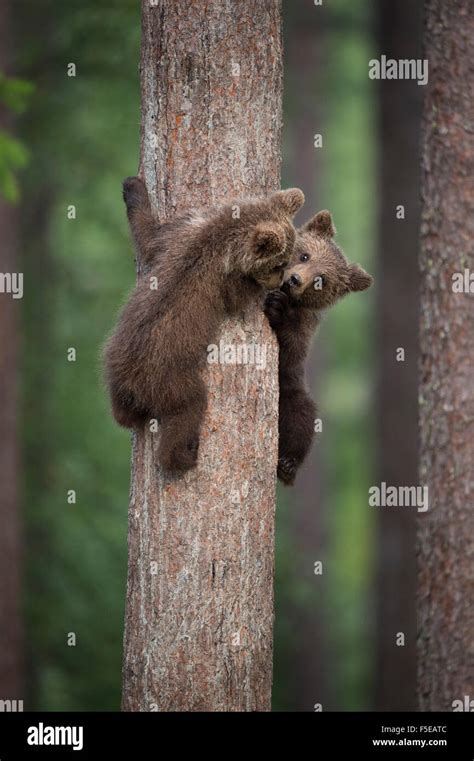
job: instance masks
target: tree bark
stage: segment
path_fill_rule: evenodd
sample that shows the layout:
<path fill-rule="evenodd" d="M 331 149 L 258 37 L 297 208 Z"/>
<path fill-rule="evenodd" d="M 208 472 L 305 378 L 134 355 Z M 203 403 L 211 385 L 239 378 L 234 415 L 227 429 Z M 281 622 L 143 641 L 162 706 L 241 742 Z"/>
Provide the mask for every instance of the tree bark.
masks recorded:
<path fill-rule="evenodd" d="M 422 710 L 452 710 L 454 700 L 473 697 L 474 673 L 474 499 L 474 355 L 472 349 L 474 306 L 472 293 L 453 293 L 453 273 L 474 269 L 472 243 L 474 235 L 474 101 L 472 94 L 474 75 L 474 6 L 470 0 L 428 0 L 426 7 L 426 48 L 430 80 L 425 101 L 422 176 L 421 331 L 420 405 L 421 415 L 421 482 L 429 487 L 429 510 L 419 519 L 418 574 L 418 611 L 419 703 Z"/>
<path fill-rule="evenodd" d="M 377 465 L 378 481 L 397 486 L 414 486 L 418 479 L 418 430 L 417 421 L 418 371 L 418 341 L 417 330 L 419 295 L 418 257 L 419 237 L 419 143 L 423 88 L 414 80 L 381 80 L 379 84 L 379 175 L 380 197 L 378 247 L 377 355 L 378 359 L 377 396 Z M 416 580 L 416 515 L 414 511 L 387 508 L 377 513 L 377 613 L 375 691 L 375 709 L 381 711 L 414 710 L 416 705 L 416 603 L 413 591 Z M 380 53 L 394 59 L 419 58 L 421 54 L 421 2 L 381 0 L 378 4 L 377 33 Z M 397 362 L 397 347 L 405 348 L 405 361 Z M 397 205 L 405 206 L 405 219 L 397 219 Z M 397 632 L 405 634 L 405 646 L 396 645 Z"/>
<path fill-rule="evenodd" d="M 19 460 L 17 388 L 18 384 L 18 312 L 20 308 L 20 300 L 14 300 L 10 293 L 0 293 L 0 398 L 2 402 L 0 417 L 0 527 L 0 700 L 23 700 L 23 663 L 22 626 L 20 605 L 21 595 L 21 538 L 19 510 L 18 476 Z M 2 235 L 0 250 L 0 273 L 18 272 L 17 210 L 0 198 L 0 228 Z M 0 71 L 9 74 L 10 63 L 9 54 L 11 31 L 9 3 L 4 2 L 0 8 Z M 0 106 L 0 127 L 11 131 L 14 121 L 4 107 Z"/>
<path fill-rule="evenodd" d="M 226 320 L 220 336 L 227 343 L 267 344 L 266 370 L 253 366 L 210 366 L 206 373 L 209 403 L 201 438 L 198 468 L 179 480 L 168 480 L 154 470 L 152 459 L 157 437 L 147 432 L 134 435 L 129 523 L 129 565 L 124 646 L 123 709 L 131 711 L 245 711 L 270 709 L 272 672 L 274 525 L 278 392 L 276 342 L 258 304 L 239 320 Z M 279 188 L 282 72 L 280 0 L 248 0 L 244 3 L 224 3 L 214 0 L 191 4 L 185 0 L 151 2 L 143 0 L 141 78 L 142 98 L 141 171 L 156 211 L 162 220 L 192 205 L 218 204 L 236 197 L 265 194 Z"/>

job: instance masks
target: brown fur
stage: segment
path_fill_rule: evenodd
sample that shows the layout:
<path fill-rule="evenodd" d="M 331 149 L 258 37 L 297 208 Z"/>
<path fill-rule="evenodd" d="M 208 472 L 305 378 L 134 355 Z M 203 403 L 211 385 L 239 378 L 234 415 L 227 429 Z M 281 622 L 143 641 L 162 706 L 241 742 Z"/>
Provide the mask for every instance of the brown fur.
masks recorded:
<path fill-rule="evenodd" d="M 358 264 L 348 264 L 343 253 L 334 242 L 335 231 L 330 213 L 322 210 L 298 231 L 293 255 L 284 274 L 284 281 L 281 289 L 268 294 L 265 305 L 265 311 L 278 337 L 280 351 L 279 366 L 280 395 L 279 408 L 279 446 L 278 477 L 286 484 L 293 484 L 298 469 L 305 458 L 312 444 L 316 414 L 316 407 L 308 392 L 304 377 L 304 366 L 311 339 L 321 319 L 322 311 L 350 292 L 365 290 L 372 284 L 372 278 Z"/>
<path fill-rule="evenodd" d="M 130 428 L 142 426 L 152 419 L 160 420 L 161 428 L 158 458 L 165 471 L 184 472 L 196 464 L 200 429 L 207 402 L 206 388 L 201 372 L 206 362 L 208 345 L 215 341 L 224 314 L 242 313 L 251 301 L 260 297 L 266 289 L 277 288 L 282 282 L 283 271 L 290 258 L 295 240 L 295 231 L 290 219 L 305 200 L 299 189 L 277 192 L 267 199 L 238 201 L 221 207 L 199 211 L 191 210 L 161 225 L 153 216 L 144 183 L 138 178 L 129 178 L 124 183 L 124 198 L 134 240 L 139 252 L 139 260 L 145 269 L 120 316 L 117 325 L 104 350 L 105 375 L 111 398 L 113 414 L 120 425 Z M 240 218 L 232 218 L 235 205 L 240 208 Z M 156 278 L 157 288 L 151 289 L 152 278 Z"/>

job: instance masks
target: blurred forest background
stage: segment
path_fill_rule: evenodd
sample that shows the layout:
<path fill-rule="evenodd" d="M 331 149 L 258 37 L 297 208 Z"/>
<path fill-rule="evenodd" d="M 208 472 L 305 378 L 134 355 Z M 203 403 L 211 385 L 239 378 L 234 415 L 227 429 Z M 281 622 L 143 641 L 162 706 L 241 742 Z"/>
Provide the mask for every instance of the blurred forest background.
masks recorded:
<path fill-rule="evenodd" d="M 116 0 L 110 3 L 2 0 L 0 7 L 1 82 L 0 186 L 3 197 L 3 235 L 10 226 L 18 263 L 9 270 L 24 272 L 26 297 L 11 307 L 20 313 L 8 371 L 20 385 L 20 461 L 14 464 L 23 518 L 23 618 L 27 708 L 44 710 L 117 710 L 120 704 L 130 446 L 129 435 L 113 423 L 100 379 L 99 349 L 135 277 L 132 249 L 121 194 L 121 179 L 137 171 L 139 146 L 139 82 L 140 10 L 138 0 Z M 302 186 L 307 198 L 301 221 L 321 207 L 332 210 L 343 250 L 376 277 L 377 289 L 346 299 L 331 312 L 322 327 L 311 360 L 311 378 L 323 423 L 322 435 L 294 490 L 279 491 L 277 514 L 277 554 L 274 710 L 311 710 L 319 702 L 325 710 L 365 710 L 376 707 L 412 707 L 414 612 L 406 595 L 414 581 L 412 530 L 409 524 L 386 525 L 368 504 L 367 489 L 381 480 L 416 484 L 416 351 L 408 353 L 395 419 L 386 416 L 385 395 L 398 384 L 395 358 L 380 347 L 413 346 L 416 336 L 417 135 L 421 87 L 405 81 L 402 101 L 396 82 L 389 92 L 367 76 L 369 59 L 405 46 L 407 58 L 419 55 L 419 15 L 417 3 L 398 3 L 399 13 L 386 0 L 329 0 L 317 8 L 310 0 L 284 1 L 285 73 L 282 186 Z M 396 227 L 394 204 L 406 204 L 410 225 Z M 408 638 L 404 653 L 396 653 L 394 632 L 402 630 Z M 405 444 L 392 450 L 389 433 L 404 430 Z M 388 647 L 393 675 L 383 669 Z M 314 574 L 315 562 L 323 560 L 323 575 Z M 76 362 L 67 361 L 70 347 L 76 349 Z M 68 64 L 76 65 L 76 76 L 68 76 Z M 77 494 L 75 504 L 67 500 L 71 489 Z M 317 134 L 322 135 L 322 147 L 314 147 Z M 389 682 L 389 697 L 384 695 L 383 680 Z M 76 646 L 70 646 L 69 633 L 76 634 Z"/>

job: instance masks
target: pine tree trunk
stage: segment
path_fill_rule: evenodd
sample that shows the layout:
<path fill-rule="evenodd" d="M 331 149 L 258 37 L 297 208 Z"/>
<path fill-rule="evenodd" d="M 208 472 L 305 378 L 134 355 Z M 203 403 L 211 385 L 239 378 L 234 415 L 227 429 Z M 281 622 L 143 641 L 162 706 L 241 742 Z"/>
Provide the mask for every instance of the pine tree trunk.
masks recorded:
<path fill-rule="evenodd" d="M 0 700 L 24 700 L 23 681 L 22 624 L 20 607 L 21 593 L 21 545 L 18 484 L 19 452 L 17 403 L 18 371 L 17 359 L 19 299 L 13 299 L 10 293 L 0 293 L 0 396 L 2 407 L 0 414 L 0 549 Z M 0 227 L 2 238 L 0 249 L 0 273 L 18 273 L 17 212 L 0 197 Z M 0 10 L 0 71 L 11 75 L 9 58 L 11 31 L 9 3 L 2 3 Z M 0 116 L 0 127 L 11 132 L 14 120 L 2 109 Z"/>
<path fill-rule="evenodd" d="M 263 371 L 253 365 L 212 366 L 205 372 L 210 399 L 201 438 L 198 468 L 180 480 L 166 480 L 155 473 L 152 457 L 157 438 L 148 432 L 134 436 L 129 524 L 129 565 L 124 650 L 123 710 L 135 711 L 245 711 L 270 709 L 272 668 L 274 525 L 278 390 L 276 343 L 257 303 L 241 320 L 228 320 L 222 327 L 221 338 L 226 342 L 267 344 L 267 365 Z M 142 2 L 142 104 L 141 171 L 158 215 L 163 219 L 188 206 L 220 203 L 232 198 L 267 193 L 279 188 L 282 72 L 280 0 L 253 0 L 228 4 L 214 0 L 190 5 L 186 0 Z"/>
<path fill-rule="evenodd" d="M 421 270 L 422 274 L 421 305 L 421 482 L 429 487 L 429 511 L 419 518 L 418 587 L 419 624 L 418 643 L 420 708 L 424 710 L 452 710 L 453 701 L 474 696 L 474 546 L 474 354 L 472 348 L 474 321 L 473 293 L 453 293 L 453 273 L 474 270 L 473 242 L 474 236 L 474 100 L 471 93 L 474 76 L 474 7 L 471 0 L 428 0 L 426 8 L 426 54 L 429 59 L 429 83 L 425 102 L 422 181 L 423 201 Z"/>
<path fill-rule="evenodd" d="M 418 479 L 418 428 L 417 424 L 418 382 L 418 338 L 416 328 L 418 319 L 419 281 L 417 260 L 419 244 L 419 127 L 422 109 L 423 88 L 414 80 L 380 80 L 379 85 L 379 171 L 380 202 L 378 245 L 379 258 L 377 320 L 378 334 L 377 432 L 378 436 L 377 463 L 378 481 L 397 486 L 414 486 Z M 389 508 L 377 512 L 377 625 L 375 687 L 375 710 L 414 710 L 416 705 L 416 606 L 413 591 L 416 580 L 416 515 L 414 511 Z M 379 53 L 395 59 L 419 58 L 421 54 L 421 3 L 410 0 L 381 0 L 377 5 Z M 398 362 L 396 356 L 398 346 L 405 349 L 405 361 Z M 397 633 L 405 634 L 405 646 L 397 645 Z M 396 216 L 398 205 L 404 205 L 404 219 Z"/>

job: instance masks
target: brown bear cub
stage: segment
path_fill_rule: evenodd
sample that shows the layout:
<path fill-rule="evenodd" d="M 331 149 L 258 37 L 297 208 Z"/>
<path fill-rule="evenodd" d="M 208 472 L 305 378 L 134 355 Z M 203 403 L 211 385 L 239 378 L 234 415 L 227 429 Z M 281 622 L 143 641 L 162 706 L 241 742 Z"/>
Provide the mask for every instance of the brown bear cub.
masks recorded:
<path fill-rule="evenodd" d="M 304 378 L 304 364 L 312 336 L 320 321 L 323 311 L 348 293 L 367 289 L 372 283 L 372 277 L 356 264 L 349 264 L 339 247 L 334 242 L 335 231 L 330 213 L 322 210 L 298 230 L 294 252 L 284 275 L 284 280 L 280 290 L 275 290 L 266 296 L 265 312 L 278 338 L 280 354 L 279 359 L 279 450 L 277 475 L 282 482 L 288 485 L 293 484 L 297 471 L 310 449 L 314 433 L 316 413 L 316 407 L 308 393 Z"/>
<path fill-rule="evenodd" d="M 244 200 L 205 210 L 190 210 L 163 224 L 153 216 L 144 182 L 137 177 L 125 180 L 123 188 L 128 217 L 143 271 L 104 349 L 105 374 L 116 422 L 127 428 L 141 427 L 154 418 L 160 422 L 159 464 L 168 472 L 184 472 L 196 465 L 200 429 L 207 402 L 206 386 L 201 373 L 207 358 L 207 347 L 216 340 L 220 324 L 225 315 L 243 312 L 250 302 L 264 295 L 265 290 L 278 288 L 293 250 L 296 234 L 291 219 L 304 202 L 303 193 L 298 189 L 277 192 L 265 199 Z"/>

